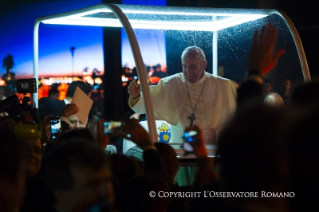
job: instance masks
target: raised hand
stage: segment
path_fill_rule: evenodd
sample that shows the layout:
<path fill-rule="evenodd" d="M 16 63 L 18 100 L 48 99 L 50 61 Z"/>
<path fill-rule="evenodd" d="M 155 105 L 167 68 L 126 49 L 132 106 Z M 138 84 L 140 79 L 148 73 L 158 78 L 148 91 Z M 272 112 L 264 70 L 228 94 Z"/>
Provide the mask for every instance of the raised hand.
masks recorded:
<path fill-rule="evenodd" d="M 280 57 L 284 52 L 284 51 L 285 50 L 281 49 L 276 52 L 274 52 L 274 47 L 276 43 L 277 38 L 278 30 L 277 28 L 270 24 L 267 26 L 263 26 L 261 32 L 255 31 L 252 47 L 250 53 L 248 64 L 248 71 L 256 71 L 260 74 L 262 75 L 267 73 L 276 66 L 278 61 Z"/>
<path fill-rule="evenodd" d="M 125 125 L 123 125 L 123 131 L 126 133 L 125 138 L 126 138 L 132 141 L 138 145 L 142 149 L 150 147 L 151 148 L 156 149 L 155 145 L 153 144 L 147 131 L 139 124 L 138 120 L 134 119 L 129 119 L 125 121 Z"/>
<path fill-rule="evenodd" d="M 41 140 L 42 144 L 50 144 L 56 142 L 55 140 L 51 140 L 51 119 L 54 117 L 49 115 L 50 116 L 47 116 L 43 119 L 42 124 L 42 135 Z"/>
<path fill-rule="evenodd" d="M 140 95 L 140 84 L 139 86 L 135 80 L 133 80 L 128 87 L 128 92 L 131 97 L 131 98 L 135 99 L 136 98 Z"/>
<path fill-rule="evenodd" d="M 67 105 L 66 105 L 60 113 L 59 116 L 65 117 L 67 118 L 72 115 L 76 114 L 78 111 L 78 109 L 74 103 L 72 103 Z"/>
<path fill-rule="evenodd" d="M 185 128 L 185 132 L 188 132 L 194 130 L 197 132 L 197 138 L 195 142 L 191 142 L 188 144 L 191 144 L 194 149 L 195 154 L 198 158 L 201 157 L 207 157 L 208 155 L 208 154 L 203 137 L 201 129 L 196 125 L 192 126 L 194 127 L 187 127 Z"/>
<path fill-rule="evenodd" d="M 104 135 L 104 129 L 103 122 L 104 124 L 104 119 L 102 119 L 98 121 L 97 126 L 97 141 L 100 146 L 104 151 L 107 146 L 109 142 L 109 137 L 108 135 Z"/>

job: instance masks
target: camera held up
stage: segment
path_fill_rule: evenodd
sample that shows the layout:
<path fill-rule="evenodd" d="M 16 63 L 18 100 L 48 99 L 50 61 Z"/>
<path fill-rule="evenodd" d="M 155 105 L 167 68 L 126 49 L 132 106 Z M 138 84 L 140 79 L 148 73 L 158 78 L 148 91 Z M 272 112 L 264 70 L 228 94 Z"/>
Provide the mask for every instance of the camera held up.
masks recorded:
<path fill-rule="evenodd" d="M 0 117 L 1 119 L 8 118 L 12 118 L 16 121 L 18 121 L 22 120 L 24 114 L 29 114 L 32 118 L 33 116 L 33 123 L 37 123 L 37 108 L 34 107 L 31 102 L 31 98 L 27 96 L 28 93 L 32 94 L 37 92 L 37 85 L 35 77 L 30 79 L 25 79 L 17 80 L 16 83 L 17 93 L 23 94 L 23 95 L 19 101 L 19 99 L 17 95 L 13 95 L 8 97 L 4 100 L 0 102 Z"/>

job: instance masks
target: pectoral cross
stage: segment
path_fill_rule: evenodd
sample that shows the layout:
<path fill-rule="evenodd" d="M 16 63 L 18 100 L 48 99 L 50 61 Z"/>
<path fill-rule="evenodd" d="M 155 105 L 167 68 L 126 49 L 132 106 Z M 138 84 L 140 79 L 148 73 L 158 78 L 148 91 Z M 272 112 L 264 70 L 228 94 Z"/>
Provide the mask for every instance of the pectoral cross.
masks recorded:
<path fill-rule="evenodd" d="M 196 118 L 193 112 L 191 115 L 192 116 L 190 116 L 186 118 L 190 119 L 190 127 L 192 127 L 194 119 L 195 121 L 196 119 Z"/>

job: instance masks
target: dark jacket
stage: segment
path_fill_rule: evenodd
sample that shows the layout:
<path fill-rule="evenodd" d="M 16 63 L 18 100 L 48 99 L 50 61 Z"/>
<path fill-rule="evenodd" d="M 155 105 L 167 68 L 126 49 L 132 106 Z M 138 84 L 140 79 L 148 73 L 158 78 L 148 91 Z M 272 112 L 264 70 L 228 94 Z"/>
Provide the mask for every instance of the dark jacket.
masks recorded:
<path fill-rule="evenodd" d="M 54 100 L 50 98 L 46 97 L 39 99 L 39 116 L 41 121 L 43 120 L 45 116 L 51 115 L 54 116 L 58 116 L 59 114 L 66 105 L 64 101 Z"/>

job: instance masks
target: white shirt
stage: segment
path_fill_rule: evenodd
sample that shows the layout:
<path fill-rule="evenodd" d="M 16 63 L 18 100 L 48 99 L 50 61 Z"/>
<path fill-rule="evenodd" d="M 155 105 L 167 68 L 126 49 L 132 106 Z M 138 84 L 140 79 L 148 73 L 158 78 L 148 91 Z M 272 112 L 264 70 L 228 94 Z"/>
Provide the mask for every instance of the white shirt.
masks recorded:
<path fill-rule="evenodd" d="M 236 91 L 231 81 L 221 77 L 217 77 L 205 72 L 205 74 L 199 81 L 193 84 L 188 83 L 188 86 L 190 98 L 193 109 L 194 109 L 197 102 L 199 100 L 198 104 L 194 112 L 196 119 L 193 123 L 198 126 L 203 130 L 204 138 L 206 143 L 216 143 L 212 139 L 218 136 L 224 125 L 234 112 L 236 108 Z M 188 118 L 193 112 L 188 97 L 186 85 L 186 80 L 182 72 L 174 75 L 161 79 L 157 86 L 149 86 L 155 114 L 157 119 L 164 120 L 171 124 L 172 140 L 169 142 L 177 142 L 181 144 L 184 128 L 190 126 L 190 121 Z M 132 102 L 129 104 L 136 113 L 145 113 L 144 101 L 141 93 L 141 97 L 137 103 L 133 106 Z M 205 87 L 200 97 L 203 86 Z"/>

